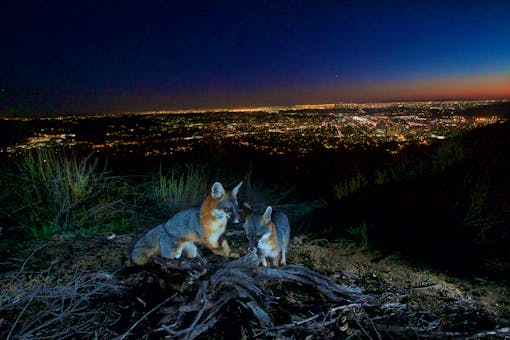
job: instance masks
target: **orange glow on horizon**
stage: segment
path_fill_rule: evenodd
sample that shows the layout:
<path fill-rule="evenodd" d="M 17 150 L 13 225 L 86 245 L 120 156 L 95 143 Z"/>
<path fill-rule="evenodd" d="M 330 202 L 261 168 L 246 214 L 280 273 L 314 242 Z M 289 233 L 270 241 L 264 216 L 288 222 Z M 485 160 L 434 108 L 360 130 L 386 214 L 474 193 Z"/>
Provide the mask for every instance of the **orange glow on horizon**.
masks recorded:
<path fill-rule="evenodd" d="M 413 101 L 436 99 L 506 99 L 510 98 L 510 74 L 508 75 L 485 75 L 466 77 L 455 77 L 433 78 L 422 80 L 408 80 L 374 84 L 357 85 L 346 91 L 353 97 L 359 99 L 366 98 L 370 100 L 415 100 Z"/>
<path fill-rule="evenodd" d="M 110 98 L 112 103 L 108 104 L 107 99 L 101 108 L 82 106 L 73 106 L 72 112 L 101 112 L 114 113 L 139 112 L 150 113 L 155 112 L 182 113 L 204 111 L 216 112 L 229 110 L 242 111 L 272 110 L 277 107 L 292 107 L 293 109 L 323 107 L 325 103 L 335 104 L 340 103 L 374 103 L 407 101 L 416 102 L 435 100 L 510 100 L 510 71 L 506 74 L 445 77 L 432 77 L 425 79 L 377 80 L 337 84 L 329 83 L 316 84 L 298 83 L 291 85 L 279 85 L 260 87 L 242 91 L 235 91 L 222 88 L 208 88 L 201 91 L 189 93 L 152 93 L 116 96 Z"/>
<path fill-rule="evenodd" d="M 436 100 L 510 100 L 510 72 L 506 75 L 486 75 L 442 77 L 423 79 L 411 79 L 388 81 L 356 82 L 341 85 L 327 84 L 312 86 L 308 84 L 297 84 L 293 86 L 280 86 L 268 87 L 242 93 L 241 95 L 219 90 L 213 91 L 207 91 L 191 99 L 199 107 L 244 108 L 255 108 L 277 106 L 287 106 L 306 105 L 322 103 L 367 103 L 409 101 L 414 102 Z"/>

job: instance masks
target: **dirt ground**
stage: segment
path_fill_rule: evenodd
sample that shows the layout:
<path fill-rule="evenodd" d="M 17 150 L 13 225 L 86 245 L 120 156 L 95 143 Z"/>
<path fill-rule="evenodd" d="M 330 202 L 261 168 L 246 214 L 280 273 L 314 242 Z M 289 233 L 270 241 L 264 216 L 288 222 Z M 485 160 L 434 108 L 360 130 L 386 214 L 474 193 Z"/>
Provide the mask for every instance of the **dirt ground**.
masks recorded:
<path fill-rule="evenodd" d="M 316 270 L 322 271 L 341 282 L 350 281 L 362 287 L 366 292 L 383 293 L 387 291 L 399 291 L 404 292 L 411 297 L 412 303 L 425 304 L 435 310 L 444 307 L 444 303 L 448 298 L 469 300 L 480 304 L 489 310 L 506 318 L 510 317 L 510 290 L 507 284 L 494 282 L 481 278 L 475 278 L 469 279 L 456 277 L 430 269 L 415 267 L 396 255 L 381 258 L 377 253 L 358 251 L 330 243 L 325 240 L 308 240 L 304 238 L 295 238 L 292 243 L 296 246 L 289 248 L 289 258 L 296 263 L 301 263 Z M 347 272 L 355 275 L 345 274 Z"/>
<path fill-rule="evenodd" d="M 7 338 L 48 336 L 53 338 L 74 337 L 80 334 L 86 337 L 113 337 L 129 333 L 132 338 L 163 338 L 165 333 L 154 331 L 158 326 L 158 304 L 162 302 L 165 291 L 177 291 L 182 288 L 186 276 L 183 272 L 164 273 L 157 264 L 139 267 L 133 265 L 128 258 L 128 250 L 133 240 L 133 235 L 89 236 L 73 236 L 56 237 L 22 250 L 14 250 L 2 259 L 0 277 L 2 292 L 0 296 L 0 335 Z M 415 267 L 397 255 L 381 257 L 376 253 L 362 251 L 321 240 L 301 236 L 293 238 L 288 254 L 288 263 L 300 264 L 326 275 L 341 285 L 360 287 L 365 294 L 373 295 L 387 302 L 409 306 L 418 306 L 422 312 L 436 316 L 434 320 L 443 324 L 442 330 L 453 332 L 466 331 L 473 335 L 489 336 L 491 330 L 498 329 L 503 331 L 492 336 L 510 336 L 510 332 L 506 329 L 510 324 L 510 290 L 507 284 L 495 282 L 482 278 L 460 278 L 426 268 Z M 100 321 L 85 323 L 81 329 L 69 330 L 66 336 L 62 337 L 66 323 L 64 316 L 75 320 L 101 318 Z M 43 312 L 55 307 L 62 315 L 56 318 Z M 67 295 L 53 300 L 49 292 L 62 292 Z M 237 246 L 243 247 L 242 241 L 232 242 Z M 94 313 L 86 314 L 89 309 L 94 309 Z M 143 318 L 151 310 L 151 317 Z M 80 294 L 88 299 L 79 299 Z"/>

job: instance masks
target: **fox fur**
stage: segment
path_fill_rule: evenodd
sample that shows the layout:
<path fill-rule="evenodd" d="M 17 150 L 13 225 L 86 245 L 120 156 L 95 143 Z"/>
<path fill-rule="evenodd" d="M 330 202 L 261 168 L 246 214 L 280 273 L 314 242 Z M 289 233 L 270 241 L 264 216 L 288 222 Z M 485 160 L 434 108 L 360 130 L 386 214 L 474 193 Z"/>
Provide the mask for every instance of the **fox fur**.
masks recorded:
<path fill-rule="evenodd" d="M 226 191 L 220 182 L 216 182 L 211 186 L 211 191 L 203 202 L 201 208 L 193 208 L 181 211 L 176 214 L 168 221 L 150 230 L 139 238 L 133 246 L 130 254 L 133 262 L 138 265 L 146 264 L 153 258 L 157 256 L 179 259 L 183 255 L 188 258 L 197 257 L 197 248 L 196 244 L 200 244 L 208 248 L 217 255 L 228 257 L 238 257 L 239 255 L 232 252 L 225 236 L 225 231 L 228 220 L 232 219 L 233 223 L 239 223 L 239 214 L 238 209 L 237 194 L 243 182 L 241 182 L 230 192 Z"/>
<path fill-rule="evenodd" d="M 271 206 L 268 206 L 262 215 L 253 213 L 247 217 L 243 227 L 248 238 L 250 249 L 257 248 L 257 252 L 259 259 L 263 266 L 268 266 L 267 259 L 271 260 L 273 266 L 286 265 L 286 254 L 289 244 L 290 230 L 290 226 L 288 218 L 282 211 L 273 211 Z"/>

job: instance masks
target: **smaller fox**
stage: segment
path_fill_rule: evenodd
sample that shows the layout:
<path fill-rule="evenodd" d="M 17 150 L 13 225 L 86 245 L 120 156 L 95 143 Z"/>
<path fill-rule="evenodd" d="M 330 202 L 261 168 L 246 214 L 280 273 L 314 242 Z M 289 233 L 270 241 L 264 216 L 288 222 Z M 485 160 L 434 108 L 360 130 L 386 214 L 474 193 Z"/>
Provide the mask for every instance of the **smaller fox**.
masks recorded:
<path fill-rule="evenodd" d="M 290 232 L 290 225 L 287 217 L 283 212 L 277 211 L 273 211 L 271 206 L 268 206 L 263 214 L 252 214 L 247 217 L 243 227 L 246 233 L 249 243 L 249 248 L 252 249 L 256 247 L 259 259 L 263 266 L 268 266 L 266 258 L 270 258 L 273 266 L 286 265 L 286 253 L 288 248 Z"/>
<path fill-rule="evenodd" d="M 225 231 L 229 218 L 234 223 L 239 223 L 240 219 L 238 209 L 237 194 L 243 182 L 239 183 L 231 192 L 226 191 L 221 183 L 217 182 L 212 185 L 211 190 L 200 208 L 193 208 L 181 211 L 176 214 L 168 221 L 150 230 L 135 242 L 130 253 L 132 261 L 138 265 L 146 264 L 154 257 L 159 255 L 165 258 L 174 258 L 178 259 L 183 255 L 188 258 L 193 258 L 197 256 L 197 248 L 195 243 L 201 244 L 207 247 L 215 254 L 227 257 L 238 257 L 237 253 L 232 253 L 225 235 Z"/>

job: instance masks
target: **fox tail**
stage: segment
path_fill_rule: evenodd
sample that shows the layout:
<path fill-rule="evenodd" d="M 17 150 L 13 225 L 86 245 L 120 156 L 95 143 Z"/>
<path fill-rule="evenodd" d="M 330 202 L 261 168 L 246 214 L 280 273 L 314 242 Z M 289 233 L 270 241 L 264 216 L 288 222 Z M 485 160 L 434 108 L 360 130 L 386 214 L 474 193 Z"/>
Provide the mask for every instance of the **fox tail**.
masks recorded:
<path fill-rule="evenodd" d="M 159 254 L 160 250 L 159 239 L 160 241 L 160 228 L 156 227 L 143 235 L 135 242 L 131 248 L 130 255 L 133 262 L 138 265 L 143 265 L 149 262 L 153 258 Z"/>

